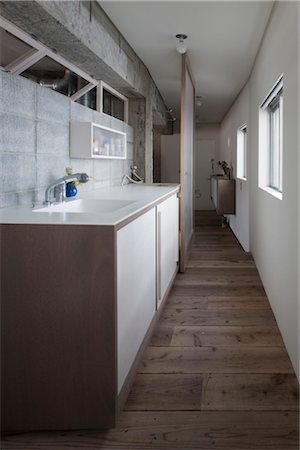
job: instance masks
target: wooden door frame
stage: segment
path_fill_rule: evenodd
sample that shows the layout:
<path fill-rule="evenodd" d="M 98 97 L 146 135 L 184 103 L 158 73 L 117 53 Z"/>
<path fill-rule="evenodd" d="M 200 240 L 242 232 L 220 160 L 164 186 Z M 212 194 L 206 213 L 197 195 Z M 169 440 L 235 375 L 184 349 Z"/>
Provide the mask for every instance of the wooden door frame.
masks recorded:
<path fill-rule="evenodd" d="M 192 172 L 193 180 L 192 207 L 193 215 L 194 213 L 194 194 L 195 184 L 194 169 L 195 147 L 195 136 L 196 132 L 195 127 L 195 84 L 191 69 L 190 63 L 187 54 L 182 54 L 181 73 L 181 112 L 180 135 L 180 187 L 181 185 L 180 194 L 180 265 L 179 263 L 180 272 L 185 272 L 193 233 L 194 223 L 194 217 L 193 220 L 193 226 L 191 234 L 186 243 L 185 230 L 185 199 L 186 195 L 185 190 L 185 162 L 186 148 L 185 144 L 186 134 L 187 133 L 185 120 L 186 112 L 186 98 L 187 94 L 186 89 L 187 74 L 191 81 L 193 88 L 193 145 L 192 152 L 193 168 Z"/>

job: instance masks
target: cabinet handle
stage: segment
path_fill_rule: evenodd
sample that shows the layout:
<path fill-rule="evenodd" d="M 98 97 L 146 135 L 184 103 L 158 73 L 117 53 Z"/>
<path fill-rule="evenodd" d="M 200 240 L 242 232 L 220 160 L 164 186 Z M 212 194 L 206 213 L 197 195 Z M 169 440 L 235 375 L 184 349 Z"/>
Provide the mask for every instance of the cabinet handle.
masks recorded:
<path fill-rule="evenodd" d="M 161 300 L 161 213 L 159 210 L 157 213 L 157 301 Z"/>

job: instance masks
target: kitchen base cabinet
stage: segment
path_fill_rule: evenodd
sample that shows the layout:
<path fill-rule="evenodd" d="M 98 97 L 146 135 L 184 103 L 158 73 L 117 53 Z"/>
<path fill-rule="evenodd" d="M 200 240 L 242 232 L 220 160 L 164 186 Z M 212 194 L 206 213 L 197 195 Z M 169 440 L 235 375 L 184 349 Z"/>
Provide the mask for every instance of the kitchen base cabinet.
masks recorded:
<path fill-rule="evenodd" d="M 1 366 L 2 430 L 8 432 L 48 430 L 103 429 L 114 427 L 133 380 L 135 371 L 159 314 L 156 310 L 157 280 L 159 275 L 160 300 L 165 297 L 177 269 L 178 235 L 178 200 L 175 194 L 152 205 L 144 211 L 118 225 L 66 225 L 34 224 L 4 224 L 0 226 L 1 238 L 1 342 L 2 362 Z M 159 247 L 156 241 L 159 232 Z"/>

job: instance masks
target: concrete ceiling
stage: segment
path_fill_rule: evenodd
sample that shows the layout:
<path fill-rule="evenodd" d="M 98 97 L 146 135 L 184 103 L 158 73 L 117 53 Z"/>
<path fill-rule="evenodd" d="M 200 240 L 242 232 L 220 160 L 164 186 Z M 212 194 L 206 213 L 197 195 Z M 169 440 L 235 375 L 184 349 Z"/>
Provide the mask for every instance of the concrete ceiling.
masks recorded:
<path fill-rule="evenodd" d="M 187 34 L 188 53 L 196 85 L 196 95 L 202 95 L 202 106 L 197 108 L 196 113 L 200 122 L 205 123 L 220 122 L 249 77 L 261 40 L 273 6 L 274 1 L 157 1 L 118 1 L 106 0 L 98 2 L 148 68 L 167 105 L 173 109 L 175 115 L 178 119 L 180 108 L 180 56 L 175 49 L 177 41 L 175 35 L 179 33 Z"/>

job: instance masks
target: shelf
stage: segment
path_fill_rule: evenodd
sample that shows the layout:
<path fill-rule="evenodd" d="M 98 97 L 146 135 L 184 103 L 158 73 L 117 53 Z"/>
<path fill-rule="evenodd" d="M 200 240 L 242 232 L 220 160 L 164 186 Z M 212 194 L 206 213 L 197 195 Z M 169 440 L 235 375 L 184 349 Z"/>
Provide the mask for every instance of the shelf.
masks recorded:
<path fill-rule="evenodd" d="M 126 159 L 127 153 L 126 133 L 119 131 L 100 125 L 90 122 L 71 122 L 70 147 L 70 157 L 79 158 Z"/>

